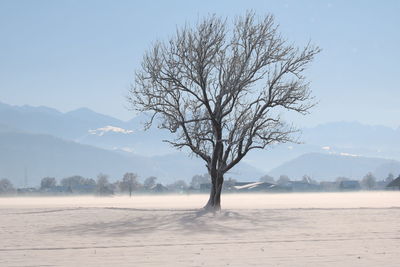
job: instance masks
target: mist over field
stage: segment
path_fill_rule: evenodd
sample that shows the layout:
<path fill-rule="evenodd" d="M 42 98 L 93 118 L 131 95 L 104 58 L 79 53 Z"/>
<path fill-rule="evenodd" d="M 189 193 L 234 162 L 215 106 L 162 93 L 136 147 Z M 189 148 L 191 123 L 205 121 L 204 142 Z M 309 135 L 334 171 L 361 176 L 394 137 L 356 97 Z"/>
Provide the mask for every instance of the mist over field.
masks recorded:
<path fill-rule="evenodd" d="M 223 197 L 224 205 L 228 210 L 233 209 L 261 209 L 266 210 L 273 209 L 299 209 L 303 208 L 312 209 L 316 209 L 331 208 L 335 209 L 362 208 L 395 208 L 399 204 L 400 198 L 397 192 L 377 191 L 379 192 L 311 193 L 283 193 L 267 194 L 259 193 L 237 194 L 225 194 Z M 1 207 L 3 209 L 14 208 L 18 209 L 47 208 L 104 208 L 110 207 L 115 208 L 123 208 L 156 210 L 160 209 L 195 210 L 204 203 L 207 198 L 207 194 L 172 194 L 170 195 L 140 195 L 131 197 L 127 196 L 113 196 L 107 197 L 85 196 L 59 197 L 27 197 L 15 198 L 17 197 L 2 198 Z"/>

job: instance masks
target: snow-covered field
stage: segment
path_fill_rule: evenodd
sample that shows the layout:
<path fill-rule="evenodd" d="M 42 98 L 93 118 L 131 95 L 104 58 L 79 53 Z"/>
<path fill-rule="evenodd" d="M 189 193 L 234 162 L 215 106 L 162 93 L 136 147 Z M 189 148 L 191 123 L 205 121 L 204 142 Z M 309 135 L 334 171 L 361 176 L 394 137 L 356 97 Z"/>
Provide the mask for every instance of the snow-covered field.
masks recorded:
<path fill-rule="evenodd" d="M 400 192 L 361 192 L 357 193 L 253 194 L 236 194 L 224 195 L 222 200 L 223 210 L 216 214 L 205 214 L 197 210 L 208 200 L 206 195 L 107 197 L 0 198 L 0 266 L 400 266 Z"/>

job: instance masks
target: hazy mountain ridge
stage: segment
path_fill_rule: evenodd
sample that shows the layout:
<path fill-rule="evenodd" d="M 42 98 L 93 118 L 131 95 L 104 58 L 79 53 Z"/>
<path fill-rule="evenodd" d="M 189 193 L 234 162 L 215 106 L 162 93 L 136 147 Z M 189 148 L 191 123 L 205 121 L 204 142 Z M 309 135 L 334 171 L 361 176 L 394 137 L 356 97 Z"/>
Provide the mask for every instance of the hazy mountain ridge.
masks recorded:
<path fill-rule="evenodd" d="M 260 166 L 264 164 L 268 164 L 268 168 L 261 168 L 267 172 L 290 160 L 294 159 L 308 153 L 318 153 L 332 155 L 349 155 L 372 158 L 380 158 L 400 160 L 400 128 L 394 129 L 389 127 L 365 125 L 357 122 L 333 122 L 316 126 L 316 127 L 303 129 L 301 135 L 300 140 L 303 144 L 282 144 L 271 147 L 264 151 L 255 151 L 251 153 L 247 159 L 256 166 Z"/>
<path fill-rule="evenodd" d="M 60 139 L 49 135 L 8 132 L 0 132 L 0 175 L 9 179 L 16 184 L 22 185 L 25 169 L 29 180 L 28 185 L 37 185 L 41 178 L 48 176 L 53 176 L 61 178 L 73 175 L 79 175 L 92 177 L 101 172 L 120 177 L 124 171 L 139 171 L 151 165 L 140 157 L 135 160 L 129 159 L 117 153 Z"/>
<path fill-rule="evenodd" d="M 93 129 L 104 126 L 104 124 L 109 124 L 117 126 L 124 124 L 124 122 L 114 118 L 94 112 L 86 108 L 79 109 L 66 113 L 62 113 L 54 109 L 43 107 L 19 106 L 13 106 L 2 104 L 0 111 L 0 123 L 8 125 L 28 132 L 35 133 L 50 134 L 62 138 L 75 140 L 86 133 L 89 129 Z"/>
<path fill-rule="evenodd" d="M 147 131 L 143 131 L 143 123 L 146 119 L 146 115 L 139 115 L 128 121 L 122 121 L 112 117 L 97 113 L 87 108 L 82 108 L 65 113 L 46 107 L 12 106 L 0 102 L 0 132 L 12 132 L 26 135 L 27 139 L 32 141 L 26 149 L 30 148 L 42 139 L 28 137 L 33 133 L 55 136 L 59 146 L 65 148 L 56 153 L 66 153 L 66 147 L 74 147 L 74 154 L 81 149 L 86 151 L 87 155 L 91 155 L 87 150 L 94 149 L 110 161 L 95 165 L 105 167 L 96 171 L 82 168 L 73 173 L 78 174 L 93 176 L 102 171 L 111 175 L 119 177 L 121 172 L 130 171 L 138 172 L 142 175 L 153 175 L 162 177 L 167 181 L 178 179 L 190 179 L 191 175 L 205 172 L 204 162 L 195 158 L 188 158 L 186 154 L 177 152 L 161 140 L 170 138 L 171 134 L 164 130 L 160 130 L 154 127 Z M 386 173 L 393 161 L 388 161 L 383 158 L 400 160 L 400 128 L 394 129 L 383 126 L 374 126 L 364 125 L 357 122 L 335 122 L 304 129 L 301 138 L 304 144 L 281 144 L 263 151 L 253 151 L 245 159 L 245 163 L 238 169 L 227 175 L 245 180 L 254 181 L 260 174 L 269 172 L 275 176 L 286 174 L 294 178 L 298 178 L 305 174 L 324 180 L 339 176 L 348 176 L 360 178 L 367 172 Z M 61 159 L 69 164 L 59 168 L 64 170 L 63 175 L 70 174 L 78 164 L 72 165 L 75 156 L 72 152 Z M 308 164 L 307 157 L 313 158 L 314 153 L 325 155 L 318 158 L 323 163 L 313 166 Z M 59 176 L 57 171 L 46 173 L 38 171 L 38 175 L 50 175 Z M 30 152 L 25 155 L 15 155 L 14 160 L 27 157 L 27 155 L 38 156 Z M 51 150 L 48 145 L 42 145 L 41 149 L 47 154 Z M 80 160 L 87 161 L 87 166 L 93 166 L 89 156 Z M 358 161 L 350 157 L 338 157 L 344 155 L 350 155 L 357 156 Z M 295 168 L 290 166 L 297 162 L 302 162 L 302 165 Z M 43 162 L 37 165 L 47 169 L 43 156 Z M 341 168 L 332 168 L 328 166 L 340 164 Z M 8 152 L 2 151 L 2 158 Z M 251 167 L 257 166 L 261 171 Z M 8 166 L 13 164 L 8 160 Z M 20 154 L 24 150 L 20 147 Z M 331 161 L 330 165 L 324 161 Z M 46 136 L 50 139 L 55 137 Z"/>
<path fill-rule="evenodd" d="M 167 145 L 161 141 L 169 137 L 169 133 L 153 128 L 145 132 L 143 130 L 144 115 L 137 116 L 131 120 L 125 122 L 112 117 L 95 112 L 87 108 L 82 108 L 65 113 L 62 113 L 54 109 L 43 107 L 19 106 L 11 106 L 0 102 L 0 124 L 19 129 L 31 133 L 49 134 L 61 138 L 76 141 L 83 144 L 87 144 L 106 149 L 128 149 L 142 155 L 151 156 L 158 153 L 165 154 L 175 152 Z M 134 132 L 128 135 L 124 135 L 117 133 L 107 133 L 102 136 L 97 136 L 90 132 L 107 126 L 117 127 Z"/>
<path fill-rule="evenodd" d="M 143 179 L 149 176 L 156 176 L 163 183 L 169 183 L 181 179 L 189 181 L 193 175 L 205 173 L 206 169 L 203 162 L 197 158 L 191 159 L 182 153 L 172 154 L 156 157 L 146 157 L 120 151 L 111 151 L 58 138 L 50 135 L 26 133 L 21 131 L 17 132 L 4 130 L 0 132 L 0 178 L 8 178 L 15 184 L 20 186 L 24 185 L 25 171 L 28 178 L 28 185 L 36 185 L 40 184 L 40 179 L 47 176 L 61 178 L 74 175 L 80 175 L 94 178 L 100 173 L 110 174 L 110 181 L 121 179 L 125 172 L 135 172 Z M 234 177 L 241 180 L 254 180 L 260 177 L 263 173 L 243 163 L 235 167 Z"/>
<path fill-rule="evenodd" d="M 88 144 L 107 149 L 128 149 L 142 155 L 152 156 L 170 153 L 175 151 L 161 140 L 170 138 L 171 134 L 164 130 L 160 130 L 154 127 L 147 131 L 143 132 L 143 126 L 146 116 L 141 114 L 128 121 L 122 121 L 112 117 L 95 112 L 87 108 L 82 108 L 65 113 L 60 112 L 54 109 L 45 107 L 17 106 L 12 106 L 0 103 L 0 123 L 29 132 L 48 134 L 63 138 L 77 141 L 84 144 Z M 400 159 L 400 128 L 394 129 L 387 127 L 366 125 L 356 122 L 334 122 L 315 126 L 317 127 L 303 129 L 300 139 L 304 144 L 300 145 L 288 144 L 279 145 L 274 148 L 270 148 L 271 154 L 259 151 L 254 153 L 256 162 L 259 158 L 267 158 L 271 168 L 305 153 L 316 152 L 344 153 L 370 157 L 378 157 Z M 101 136 L 95 135 L 93 131 L 108 126 L 118 127 L 128 131 L 134 131 L 130 134 L 124 134 L 113 132 L 108 132 Z"/>
<path fill-rule="evenodd" d="M 308 128 L 303 131 L 304 140 L 303 141 L 308 144 L 311 143 L 325 148 L 325 150 L 333 151 L 337 153 L 345 153 L 371 157 L 377 157 L 394 158 L 400 160 L 400 128 L 394 129 L 379 125 L 366 125 L 356 122 L 336 122 L 319 125 L 313 128 Z"/>

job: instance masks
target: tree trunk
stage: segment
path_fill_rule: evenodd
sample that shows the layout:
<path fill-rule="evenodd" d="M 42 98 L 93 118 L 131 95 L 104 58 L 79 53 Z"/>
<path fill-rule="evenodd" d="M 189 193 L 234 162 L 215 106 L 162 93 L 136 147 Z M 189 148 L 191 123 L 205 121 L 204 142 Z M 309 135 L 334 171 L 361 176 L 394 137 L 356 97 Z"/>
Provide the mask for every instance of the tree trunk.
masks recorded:
<path fill-rule="evenodd" d="M 218 176 L 211 177 L 212 181 L 210 195 L 209 199 L 206 205 L 205 205 L 204 209 L 210 211 L 217 211 L 221 210 L 221 194 L 223 182 L 223 177 L 222 175 Z"/>

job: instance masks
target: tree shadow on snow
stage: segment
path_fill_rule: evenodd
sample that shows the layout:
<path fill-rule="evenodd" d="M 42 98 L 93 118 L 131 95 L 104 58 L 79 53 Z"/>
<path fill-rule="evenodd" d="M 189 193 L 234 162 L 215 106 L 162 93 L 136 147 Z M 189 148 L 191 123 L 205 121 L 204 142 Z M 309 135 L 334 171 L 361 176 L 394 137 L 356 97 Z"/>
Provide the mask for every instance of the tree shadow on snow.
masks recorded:
<path fill-rule="evenodd" d="M 280 211 L 268 210 L 248 210 L 241 212 L 226 210 L 213 213 L 202 210 L 164 210 L 142 209 L 116 208 L 100 208 L 104 210 L 99 212 L 97 217 L 85 218 L 85 222 L 76 224 L 53 227 L 45 231 L 48 233 L 55 233 L 79 235 L 116 236 L 122 236 L 142 234 L 156 234 L 160 231 L 186 235 L 199 233 L 206 234 L 231 234 L 263 230 L 280 230 L 278 228 L 287 226 L 295 221 L 297 217 L 284 215 Z M 108 214 L 103 219 L 102 215 L 107 213 L 106 209 L 114 214 Z"/>

